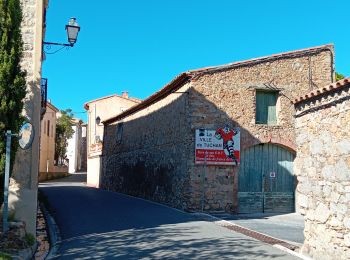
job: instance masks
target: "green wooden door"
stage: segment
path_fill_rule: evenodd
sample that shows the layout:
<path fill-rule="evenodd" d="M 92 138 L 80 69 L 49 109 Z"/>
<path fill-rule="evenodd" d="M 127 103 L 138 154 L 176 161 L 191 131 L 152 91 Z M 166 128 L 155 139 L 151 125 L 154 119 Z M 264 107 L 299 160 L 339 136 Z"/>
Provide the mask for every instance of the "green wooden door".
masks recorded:
<path fill-rule="evenodd" d="M 238 182 L 239 190 L 238 195 L 239 213 L 274 212 L 294 212 L 294 199 L 295 179 L 293 173 L 293 168 L 294 154 L 280 146 L 271 144 L 260 144 L 242 151 Z"/>

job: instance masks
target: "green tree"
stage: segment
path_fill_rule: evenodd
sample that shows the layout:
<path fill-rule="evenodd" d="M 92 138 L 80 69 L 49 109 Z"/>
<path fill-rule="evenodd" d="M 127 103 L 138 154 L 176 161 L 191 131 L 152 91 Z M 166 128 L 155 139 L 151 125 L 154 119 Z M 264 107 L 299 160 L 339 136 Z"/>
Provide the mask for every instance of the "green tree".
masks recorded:
<path fill-rule="evenodd" d="M 346 77 L 342 74 L 336 72 L 335 75 L 336 73 L 336 81 L 338 81 L 345 78 Z"/>
<path fill-rule="evenodd" d="M 66 158 L 66 155 L 68 143 L 68 139 L 69 139 L 73 136 L 74 132 L 72 125 L 73 114 L 71 109 L 65 109 L 67 110 L 62 110 L 60 111 L 61 115 L 57 120 L 56 126 L 55 149 L 55 159 L 57 164 L 63 164 Z"/>
<path fill-rule="evenodd" d="M 21 115 L 23 107 L 23 100 L 26 94 L 26 88 L 25 73 L 20 66 L 20 62 L 22 55 L 22 44 L 21 28 L 22 14 L 20 2 L 19 0 L 0 0 L 0 183 L 0 189 L 2 189 L 4 180 L 5 153 L 6 145 L 4 135 L 6 130 L 10 130 L 16 134 L 19 130 L 20 125 L 23 121 L 23 117 Z M 18 146 L 17 142 L 12 142 L 11 171 L 13 164 L 15 154 Z M 0 195 L 0 198 L 2 202 L 2 195 Z"/>

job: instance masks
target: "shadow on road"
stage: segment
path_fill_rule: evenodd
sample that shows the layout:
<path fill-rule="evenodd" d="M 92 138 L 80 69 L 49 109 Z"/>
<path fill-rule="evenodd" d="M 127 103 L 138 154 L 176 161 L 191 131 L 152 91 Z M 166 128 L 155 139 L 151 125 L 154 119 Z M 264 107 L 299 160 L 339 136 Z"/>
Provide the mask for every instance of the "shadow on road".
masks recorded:
<path fill-rule="evenodd" d="M 200 222 L 192 222 L 175 225 L 162 225 L 155 228 L 131 229 L 101 234 L 93 234 L 74 238 L 66 240 L 61 249 L 60 259 L 92 258 L 97 259 L 233 259 L 287 259 L 281 253 L 281 251 L 272 252 L 263 248 L 259 242 L 255 240 L 244 238 L 243 236 L 235 237 L 225 235 L 225 233 L 218 233 L 215 229 L 211 230 L 206 227 Z M 203 232 L 210 232 L 209 237 L 203 237 Z"/>
<path fill-rule="evenodd" d="M 50 206 L 50 210 L 59 227 L 62 239 L 59 250 L 56 255 L 56 259 L 175 259 L 267 259 L 295 259 L 292 257 L 277 249 L 238 233 L 232 232 L 207 221 L 200 221 L 193 215 L 152 202 L 118 193 L 87 187 L 80 180 L 80 175 L 63 179 L 40 184 L 40 190 L 46 197 Z M 73 177 L 78 182 L 71 182 Z"/>

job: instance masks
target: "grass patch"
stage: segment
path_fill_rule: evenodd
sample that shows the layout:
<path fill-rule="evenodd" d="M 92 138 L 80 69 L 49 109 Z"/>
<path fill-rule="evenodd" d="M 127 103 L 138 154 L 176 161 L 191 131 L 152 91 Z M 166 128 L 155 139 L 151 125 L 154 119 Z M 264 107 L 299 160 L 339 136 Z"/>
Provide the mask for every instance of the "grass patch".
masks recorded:
<path fill-rule="evenodd" d="M 36 238 L 34 237 L 35 236 L 29 233 L 26 233 L 25 238 L 24 238 L 28 246 L 29 245 L 30 247 L 33 246 L 36 240 Z"/>
<path fill-rule="evenodd" d="M 10 255 L 3 252 L 0 252 L 0 260 L 12 260 L 12 257 Z"/>

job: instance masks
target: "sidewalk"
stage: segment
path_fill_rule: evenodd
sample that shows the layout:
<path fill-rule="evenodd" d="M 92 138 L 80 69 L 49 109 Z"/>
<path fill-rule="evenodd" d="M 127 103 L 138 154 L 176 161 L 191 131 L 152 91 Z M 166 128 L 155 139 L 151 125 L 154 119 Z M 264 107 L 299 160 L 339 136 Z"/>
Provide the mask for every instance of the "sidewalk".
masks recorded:
<path fill-rule="evenodd" d="M 233 224 L 252 230 L 271 236 L 278 239 L 283 240 L 295 245 L 300 246 L 304 240 L 304 236 L 303 232 L 304 228 L 304 221 L 303 216 L 297 213 L 281 214 L 268 214 L 264 213 L 256 214 L 245 214 L 233 215 L 223 213 L 225 214 L 212 214 L 213 216 L 227 221 Z"/>

